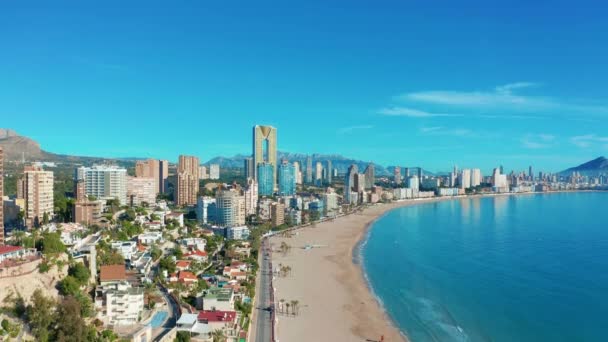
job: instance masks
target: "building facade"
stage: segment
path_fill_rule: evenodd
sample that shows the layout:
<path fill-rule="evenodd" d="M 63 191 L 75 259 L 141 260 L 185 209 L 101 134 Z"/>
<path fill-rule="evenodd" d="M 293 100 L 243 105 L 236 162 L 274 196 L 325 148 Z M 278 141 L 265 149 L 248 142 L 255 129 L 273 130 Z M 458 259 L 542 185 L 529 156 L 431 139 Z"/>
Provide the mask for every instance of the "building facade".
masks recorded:
<path fill-rule="evenodd" d="M 277 168 L 277 129 L 271 126 L 263 126 L 257 125 L 253 127 L 253 158 L 255 171 L 259 171 L 259 164 L 268 164 L 273 166 L 272 170 L 276 172 Z M 276 185 L 276 174 L 273 174 L 272 183 L 273 191 Z M 255 178 L 261 186 L 261 182 L 257 173 Z"/>
<path fill-rule="evenodd" d="M 127 205 L 127 170 L 114 166 L 95 166 L 91 167 L 80 167 L 76 169 L 75 182 L 83 181 L 86 196 L 93 196 L 97 199 L 106 200 L 118 199 L 121 205 Z"/>
<path fill-rule="evenodd" d="M 0 147 L 0 198 L 3 198 L 4 176 L 4 166 L 3 161 L 4 163 L 3 157 L 4 157 L 3 153 L 3 149 L 4 148 Z M 0 211 L 0 245 L 4 245 L 4 208 Z M 3 206 L 4 207 L 4 203 Z"/>
<path fill-rule="evenodd" d="M 127 177 L 127 189 L 128 205 L 133 206 L 140 206 L 144 204 L 150 205 L 154 205 L 156 203 L 156 199 L 158 183 L 156 178 L 146 177 Z"/>
<path fill-rule="evenodd" d="M 209 167 L 209 179 L 214 180 L 218 180 L 220 177 L 220 165 L 218 164 L 210 164 Z"/>
<path fill-rule="evenodd" d="M 267 163 L 260 163 L 257 167 L 257 172 L 258 192 L 260 196 L 271 196 L 274 192 L 274 186 L 275 172 L 274 165 Z"/>
<path fill-rule="evenodd" d="M 197 201 L 197 197 L 199 190 L 199 158 L 192 156 L 180 155 L 177 168 L 177 185 L 175 188 L 174 201 L 179 206 L 196 205 Z"/>
<path fill-rule="evenodd" d="M 216 198 L 217 217 L 216 220 L 218 225 L 224 227 L 232 227 L 245 225 L 246 217 L 245 196 L 240 194 L 239 192 L 234 189 L 226 190 L 223 189 L 218 191 Z"/>
<path fill-rule="evenodd" d="M 54 177 L 52 171 L 44 171 L 41 167 L 31 166 L 24 167 L 23 175 L 18 185 L 18 193 L 17 197 L 25 199 L 25 213 L 24 217 L 26 226 L 31 227 L 41 225 L 45 219 L 49 221 L 53 218 L 54 210 L 54 194 L 53 190 L 54 184 Z"/>
<path fill-rule="evenodd" d="M 296 184 L 295 169 L 294 165 L 290 164 L 285 160 L 279 166 L 278 174 L 279 178 L 279 196 L 290 196 L 296 194 Z"/>

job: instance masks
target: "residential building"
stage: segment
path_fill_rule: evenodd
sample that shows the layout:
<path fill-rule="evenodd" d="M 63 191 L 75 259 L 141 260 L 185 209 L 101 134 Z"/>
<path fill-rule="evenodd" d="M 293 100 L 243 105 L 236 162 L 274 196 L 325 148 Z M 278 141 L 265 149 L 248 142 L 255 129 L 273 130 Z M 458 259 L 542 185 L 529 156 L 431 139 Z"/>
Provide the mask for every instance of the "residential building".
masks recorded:
<path fill-rule="evenodd" d="M 313 173 L 312 158 L 311 156 L 307 156 L 306 159 L 306 177 L 305 181 L 309 184 L 313 182 Z"/>
<path fill-rule="evenodd" d="M 333 176 L 332 174 L 333 170 L 332 166 L 332 162 L 331 160 L 327 160 L 326 178 L 327 184 L 331 185 Z"/>
<path fill-rule="evenodd" d="M 283 160 L 283 161 L 279 166 L 278 174 L 279 178 L 279 196 L 290 196 L 296 194 L 296 186 L 295 167 L 291 164 L 289 164 L 287 160 Z"/>
<path fill-rule="evenodd" d="M 263 198 L 259 200 L 258 207 L 258 215 L 261 220 L 268 221 L 271 219 L 271 206 L 273 202 L 272 199 L 268 198 Z"/>
<path fill-rule="evenodd" d="M 203 196 L 199 196 L 197 200 L 196 214 L 198 222 L 201 224 L 207 224 L 211 223 L 216 222 L 216 215 L 217 211 L 216 200 L 215 198 Z"/>
<path fill-rule="evenodd" d="M 24 248 L 19 246 L 5 245 L 0 245 L 0 265 L 4 263 L 5 261 L 9 260 L 22 259 L 27 257 L 31 257 L 36 256 L 37 252 L 35 248 Z"/>
<path fill-rule="evenodd" d="M 482 179 L 481 170 L 477 168 L 471 170 L 471 177 L 470 186 L 472 187 L 476 187 L 480 185 Z"/>
<path fill-rule="evenodd" d="M 245 203 L 245 196 L 240 194 L 236 189 L 222 189 L 217 192 L 216 200 L 217 214 L 217 218 L 216 220 L 218 225 L 224 227 L 232 227 L 245 225 L 246 214 Z"/>
<path fill-rule="evenodd" d="M 253 151 L 254 167 L 256 172 L 260 171 L 258 166 L 262 164 L 272 165 L 272 190 L 276 187 L 277 182 L 276 182 L 277 158 L 277 129 L 271 126 L 263 126 L 257 125 L 253 127 Z M 262 182 L 259 177 L 257 173 L 255 178 L 260 186 L 260 192 L 261 194 Z M 266 175 L 264 176 L 268 177 L 270 176 Z"/>
<path fill-rule="evenodd" d="M 199 190 L 199 158 L 192 156 L 180 155 L 177 168 L 177 185 L 175 188 L 175 203 L 179 206 L 196 205 L 197 201 L 197 197 Z"/>
<path fill-rule="evenodd" d="M 43 223 L 45 217 L 49 221 L 53 218 L 54 210 L 54 194 L 53 190 L 54 184 L 54 177 L 52 171 L 44 171 L 41 167 L 31 166 L 25 166 L 22 177 L 18 184 L 18 192 L 17 197 L 25 199 L 25 208 L 24 217 L 26 226 L 30 227 L 38 226 Z"/>
<path fill-rule="evenodd" d="M 364 172 L 365 176 L 365 189 L 370 189 L 374 186 L 375 182 L 375 169 L 374 164 L 370 163 L 369 163 L 366 168 Z"/>
<path fill-rule="evenodd" d="M 137 247 L 137 243 L 134 241 L 119 241 L 117 242 L 113 242 L 111 245 L 112 249 L 116 250 L 119 254 L 121 254 L 125 260 L 131 260 L 132 256 L 136 254 L 138 252 Z"/>
<path fill-rule="evenodd" d="M 25 211 L 25 199 L 16 198 L 10 199 L 6 195 L 3 199 L 3 214 L 1 209 L 0 212 L 0 218 L 3 222 L 0 222 L 0 230 L 2 230 L 2 224 L 4 224 L 4 227 L 21 227 L 24 223 L 22 218 L 20 218 L 20 213 Z M 0 193 L 3 191 L 0 189 Z M 2 220 L 2 214 L 4 215 Z M 0 246 L 2 243 L 0 240 Z M 0 184 L 2 183 L 0 179 Z"/>
<path fill-rule="evenodd" d="M 285 223 L 285 217 L 284 219 L 285 211 L 285 204 L 276 202 L 271 205 L 270 212 L 272 226 L 276 227 L 281 225 Z"/>
<path fill-rule="evenodd" d="M 433 190 L 437 189 L 438 188 L 440 184 L 440 180 L 439 178 L 431 177 L 425 177 L 420 183 L 420 187 L 424 189 Z"/>
<path fill-rule="evenodd" d="M 103 210 L 103 201 L 99 200 L 95 201 L 89 201 L 85 199 L 75 203 L 72 211 L 73 217 L 74 222 L 86 225 L 98 224 L 101 222 Z"/>
<path fill-rule="evenodd" d="M 295 180 L 296 184 L 302 184 L 302 174 L 300 162 L 296 161 L 294 162 L 293 163 L 294 168 Z"/>
<path fill-rule="evenodd" d="M 213 180 L 217 180 L 220 179 L 220 165 L 218 164 L 210 164 L 209 167 L 209 179 Z"/>
<path fill-rule="evenodd" d="M 163 237 L 162 232 L 150 232 L 148 231 L 143 233 L 138 236 L 138 242 L 141 244 L 145 245 L 149 245 L 156 244 L 164 242 L 164 238 Z"/>
<path fill-rule="evenodd" d="M 355 204 L 359 203 L 353 199 L 353 193 L 357 193 L 357 191 L 353 191 L 355 186 L 355 178 L 358 172 L 358 168 L 356 164 L 352 164 L 348 169 L 345 177 L 344 186 L 344 202 L 351 204 Z"/>
<path fill-rule="evenodd" d="M 168 176 L 168 161 L 162 160 L 149 159 L 144 161 L 137 161 L 135 168 L 135 176 L 138 178 L 153 178 L 155 183 L 154 188 L 155 194 L 162 193 L 166 193 L 166 188 L 165 184 Z"/>
<path fill-rule="evenodd" d="M 255 179 L 255 168 L 254 161 L 252 157 L 246 157 L 244 160 L 244 173 L 245 179 L 249 179 L 250 178 Z"/>
<path fill-rule="evenodd" d="M 414 176 L 410 176 L 407 181 L 407 188 L 417 191 L 419 190 L 419 179 L 417 175 L 412 175 Z"/>
<path fill-rule="evenodd" d="M 199 180 L 203 180 L 211 178 L 210 177 L 206 166 L 199 166 Z"/>
<path fill-rule="evenodd" d="M 127 177 L 127 191 L 128 205 L 133 206 L 141 206 L 145 204 L 151 206 L 156 203 L 157 190 L 158 186 L 157 179 L 150 177 Z"/>
<path fill-rule="evenodd" d="M 314 200 L 309 203 L 309 212 L 312 218 L 314 218 L 319 219 L 324 217 L 325 211 L 325 206 L 323 201 L 321 200 Z"/>
<path fill-rule="evenodd" d="M 458 181 L 459 188 L 463 189 L 467 189 L 471 187 L 471 170 L 469 169 L 462 169 L 459 174 Z"/>
<path fill-rule="evenodd" d="M 394 182 L 398 185 L 400 185 L 402 182 L 401 171 L 401 167 L 399 166 L 395 166 L 394 173 Z"/>
<path fill-rule="evenodd" d="M 287 208 L 286 210 L 285 217 L 288 217 L 291 224 L 292 225 L 300 225 L 302 222 L 302 213 L 300 210 L 292 208 Z"/>
<path fill-rule="evenodd" d="M 100 311 L 101 320 L 107 324 L 116 326 L 136 324 L 140 320 L 140 315 L 144 308 L 144 289 L 141 287 L 133 287 L 127 281 L 124 265 L 109 265 L 107 266 L 101 266 L 100 275 L 100 284 L 95 291 L 95 305 Z"/>
<path fill-rule="evenodd" d="M 321 162 L 319 161 L 317 161 L 315 165 L 314 176 L 314 184 L 317 186 L 321 186 L 323 183 L 323 167 Z"/>
<path fill-rule="evenodd" d="M 260 196 L 271 196 L 274 192 L 274 186 L 275 172 L 274 165 L 269 163 L 259 163 L 257 167 L 257 172 L 258 192 Z"/>
<path fill-rule="evenodd" d="M 102 201 L 117 199 L 121 205 L 127 205 L 127 170 L 116 166 L 105 166 L 97 165 L 92 167 L 80 167 L 76 169 L 75 176 L 75 182 L 83 181 L 86 196 L 92 196 Z"/>
<path fill-rule="evenodd" d="M 230 288 L 212 287 L 206 290 L 205 290 L 198 295 L 196 299 L 196 309 L 198 310 L 215 311 L 219 310 L 224 311 L 229 311 L 234 310 L 235 298 L 234 294 L 234 290 Z"/>
<path fill-rule="evenodd" d="M 498 167 L 500 168 L 495 168 L 493 171 L 492 180 L 492 184 L 495 192 L 504 192 L 508 191 L 508 187 L 509 187 L 507 179 L 507 175 L 503 174 L 502 173 L 502 166 Z"/>
<path fill-rule="evenodd" d="M 359 173 L 355 175 L 354 180 L 355 180 L 354 187 L 354 191 L 361 193 L 365 191 L 365 187 L 366 181 L 365 174 L 361 173 Z"/>
<path fill-rule="evenodd" d="M 330 216 L 330 217 L 334 216 L 338 214 L 339 207 L 338 202 L 338 195 L 331 188 L 327 188 L 329 189 L 323 194 L 323 201 L 325 204 L 325 216 Z"/>
<path fill-rule="evenodd" d="M 250 232 L 248 227 L 244 225 L 240 226 L 232 227 L 227 227 L 226 230 L 226 238 L 232 240 L 244 240 L 248 239 L 249 235 Z"/>
<path fill-rule="evenodd" d="M 254 178 L 247 178 L 247 184 L 243 192 L 245 197 L 245 204 L 246 216 L 256 215 L 257 211 L 258 203 L 258 185 Z"/>

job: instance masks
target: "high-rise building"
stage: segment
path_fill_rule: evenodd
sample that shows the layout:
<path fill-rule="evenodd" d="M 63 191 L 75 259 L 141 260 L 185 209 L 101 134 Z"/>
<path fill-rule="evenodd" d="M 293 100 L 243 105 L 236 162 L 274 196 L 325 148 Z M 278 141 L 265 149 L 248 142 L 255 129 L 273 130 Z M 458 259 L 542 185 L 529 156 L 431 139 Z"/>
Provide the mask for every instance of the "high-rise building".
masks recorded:
<path fill-rule="evenodd" d="M 323 167 L 321 162 L 319 161 L 317 161 L 315 165 L 314 180 L 315 185 L 317 186 L 321 186 L 323 182 Z"/>
<path fill-rule="evenodd" d="M 285 207 L 286 206 L 282 203 L 275 202 L 271 204 L 270 213 L 272 225 L 273 226 L 275 227 L 284 224 L 285 220 L 284 217 Z"/>
<path fill-rule="evenodd" d="M 221 189 L 217 192 L 216 201 L 217 215 L 216 219 L 218 226 L 231 227 L 241 226 L 245 224 L 246 214 L 245 196 L 242 195 L 234 189 L 226 190 L 228 189 Z"/>
<path fill-rule="evenodd" d="M 23 175 L 18 185 L 18 198 L 23 198 L 25 201 L 25 213 L 24 217 L 26 226 L 31 227 L 41 225 L 46 217 L 47 222 L 53 218 L 54 210 L 54 200 L 53 195 L 54 177 L 52 171 L 44 171 L 41 167 L 31 166 L 25 166 Z"/>
<path fill-rule="evenodd" d="M 179 158 L 177 168 L 177 185 L 175 189 L 174 198 L 175 202 L 178 206 L 195 205 L 197 204 L 197 197 L 199 190 L 199 158 L 192 156 L 180 155 Z"/>
<path fill-rule="evenodd" d="M 206 166 L 201 166 L 203 165 L 199 166 L 199 179 L 201 180 L 210 179 L 209 174 Z"/>
<path fill-rule="evenodd" d="M 294 165 L 290 164 L 287 160 L 283 160 L 281 164 L 278 171 L 279 181 L 279 196 L 293 196 L 296 192 L 296 188 L 295 169 Z"/>
<path fill-rule="evenodd" d="M 258 201 L 258 185 L 256 181 L 252 178 L 248 178 L 246 187 L 244 191 L 246 211 L 246 216 L 254 215 L 257 213 Z"/>
<path fill-rule="evenodd" d="M 410 176 L 410 169 L 411 168 L 407 167 L 405 169 L 405 174 L 404 174 L 406 179 L 408 179 Z"/>
<path fill-rule="evenodd" d="M 141 178 L 153 178 L 155 182 L 155 193 L 165 193 L 165 183 L 168 176 L 168 162 L 165 160 L 161 160 L 149 159 L 144 161 L 137 161 L 135 167 L 135 173 L 136 177 Z"/>
<path fill-rule="evenodd" d="M 216 212 L 217 214 L 216 200 L 215 198 L 209 197 L 199 196 L 197 200 L 196 214 L 198 222 L 201 224 L 205 224 L 212 223 L 216 222 Z"/>
<path fill-rule="evenodd" d="M 482 179 L 481 170 L 477 168 L 471 170 L 471 179 L 470 186 L 472 187 L 476 187 L 480 185 Z"/>
<path fill-rule="evenodd" d="M 418 179 L 419 181 L 422 180 L 423 176 L 423 171 L 422 167 L 418 167 Z"/>
<path fill-rule="evenodd" d="M 364 192 L 365 188 L 366 182 L 365 174 L 361 173 L 359 173 L 355 175 L 354 180 L 354 191 L 356 191 L 358 193 Z"/>
<path fill-rule="evenodd" d="M 332 166 L 332 162 L 331 160 L 327 160 L 327 165 L 326 174 L 327 172 L 326 180 L 329 185 L 333 184 L 332 183 L 332 174 L 333 170 Z"/>
<path fill-rule="evenodd" d="M 458 184 L 461 189 L 467 189 L 471 187 L 471 174 L 472 174 L 470 169 L 462 169 L 459 176 L 458 180 Z"/>
<path fill-rule="evenodd" d="M 252 157 L 246 157 L 244 160 L 244 173 L 245 179 L 254 178 L 255 178 L 255 176 L 254 161 Z"/>
<path fill-rule="evenodd" d="M 371 189 L 373 185 L 374 187 L 375 181 L 375 168 L 373 164 L 369 163 L 364 171 L 366 183 L 365 186 L 366 189 Z"/>
<path fill-rule="evenodd" d="M 332 188 L 328 188 L 326 192 L 323 195 L 323 201 L 325 204 L 325 216 L 329 216 L 332 217 L 338 214 L 338 210 L 339 208 L 338 203 L 338 199 L 337 195 Z"/>
<path fill-rule="evenodd" d="M 127 189 L 128 205 L 133 206 L 140 206 L 144 204 L 153 205 L 156 203 L 157 187 L 158 183 L 156 178 L 146 177 L 127 177 Z"/>
<path fill-rule="evenodd" d="M 272 170 L 275 172 L 272 176 L 273 191 L 276 186 L 277 154 L 277 129 L 271 126 L 264 126 L 256 125 L 253 129 L 253 151 L 254 167 L 256 172 L 260 169 L 257 167 L 261 164 L 268 164 L 272 166 Z M 261 189 L 261 183 L 256 173 L 256 179 Z"/>
<path fill-rule="evenodd" d="M 493 171 L 492 179 L 492 183 L 495 189 L 499 191 L 504 191 L 508 189 L 508 184 L 507 177 L 508 176 L 501 173 L 500 168 L 495 168 Z"/>
<path fill-rule="evenodd" d="M 107 200 L 118 199 L 121 205 L 127 205 L 127 170 L 116 166 L 103 166 L 98 165 L 91 167 L 80 167 L 75 170 L 75 182 L 82 180 L 84 181 L 85 192 L 86 196 L 92 196 L 100 200 Z"/>
<path fill-rule="evenodd" d="M 529 166 L 529 174 L 528 172 L 529 179 L 530 181 L 534 181 L 534 176 L 532 166 Z"/>
<path fill-rule="evenodd" d="M 274 165 L 267 163 L 260 163 L 257 167 L 258 192 L 260 196 L 271 196 L 274 192 L 274 178 L 275 174 Z"/>
<path fill-rule="evenodd" d="M 394 180 L 397 185 L 400 185 L 402 181 L 401 174 L 401 167 L 399 166 L 395 166 L 394 173 Z"/>
<path fill-rule="evenodd" d="M 407 180 L 407 188 L 411 189 L 414 191 L 418 191 L 419 189 L 420 184 L 419 179 L 417 175 L 412 175 L 414 176 L 410 176 Z"/>
<path fill-rule="evenodd" d="M 216 180 L 220 178 L 220 165 L 218 164 L 210 164 L 209 167 L 209 179 L 214 180 Z"/>
<path fill-rule="evenodd" d="M 355 182 L 355 178 L 358 172 L 358 168 L 356 164 L 352 164 L 348 169 L 345 177 L 344 186 L 344 202 L 352 204 L 356 204 L 355 199 L 357 197 L 352 195 L 358 192 L 354 191 Z"/>
<path fill-rule="evenodd" d="M 293 164 L 295 173 L 295 178 L 296 184 L 302 184 L 302 175 L 300 163 L 297 161 L 296 160 Z"/>
<path fill-rule="evenodd" d="M 313 182 L 313 173 L 312 160 L 311 156 L 307 156 L 306 161 L 306 177 L 305 181 L 309 184 Z"/>
<path fill-rule="evenodd" d="M 4 179 L 3 158 L 3 149 L 4 148 L 0 147 L 0 199 L 4 198 L 3 197 L 3 183 Z M 0 210 L 0 245 L 4 245 L 4 211 L 2 207 Z"/>

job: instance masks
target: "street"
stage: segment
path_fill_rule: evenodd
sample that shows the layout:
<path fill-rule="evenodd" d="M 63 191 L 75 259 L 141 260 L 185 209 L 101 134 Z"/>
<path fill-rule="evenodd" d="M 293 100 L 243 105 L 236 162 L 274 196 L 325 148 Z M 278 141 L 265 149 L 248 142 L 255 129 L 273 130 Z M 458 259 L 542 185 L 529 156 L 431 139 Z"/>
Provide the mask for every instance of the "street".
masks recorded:
<path fill-rule="evenodd" d="M 260 267 L 258 279 L 259 283 L 255 311 L 256 309 L 255 328 L 254 342 L 271 342 L 273 337 L 272 326 L 273 312 L 274 306 L 272 302 L 271 291 L 271 282 L 272 276 L 270 258 L 266 256 L 269 245 L 268 240 L 264 239 L 260 250 Z"/>

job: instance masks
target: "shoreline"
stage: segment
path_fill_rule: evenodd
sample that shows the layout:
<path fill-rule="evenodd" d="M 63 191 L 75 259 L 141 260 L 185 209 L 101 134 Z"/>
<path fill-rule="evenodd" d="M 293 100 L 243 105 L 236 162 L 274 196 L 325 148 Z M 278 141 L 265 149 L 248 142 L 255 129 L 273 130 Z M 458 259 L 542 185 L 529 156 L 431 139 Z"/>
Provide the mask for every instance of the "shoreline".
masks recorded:
<path fill-rule="evenodd" d="M 283 298 L 287 301 L 295 299 L 304 305 L 294 317 L 277 314 L 277 341 L 341 340 L 346 341 L 366 340 L 379 341 L 382 335 L 385 341 L 409 341 L 406 331 L 401 331 L 388 313 L 381 299 L 375 294 L 367 277 L 363 263 L 362 249 L 369 235 L 370 230 L 379 219 L 394 209 L 421 204 L 486 197 L 528 195 L 540 195 L 558 193 L 597 192 L 592 190 L 487 194 L 410 199 L 365 207 L 360 212 L 356 212 L 331 220 L 295 229 L 289 232 L 295 237 L 283 237 L 276 235 L 270 238 L 271 244 L 276 249 L 283 241 L 293 247 L 289 253 L 283 256 L 278 253 L 273 253 L 274 265 L 284 264 L 293 268 L 293 274 L 284 278 L 277 277 L 275 281 L 276 300 Z M 321 285 L 317 282 L 311 282 L 311 278 L 328 279 L 327 284 Z M 318 247 L 303 249 L 301 244 L 314 246 L 321 242 L 326 242 Z M 321 313 L 338 319 L 325 319 Z"/>

